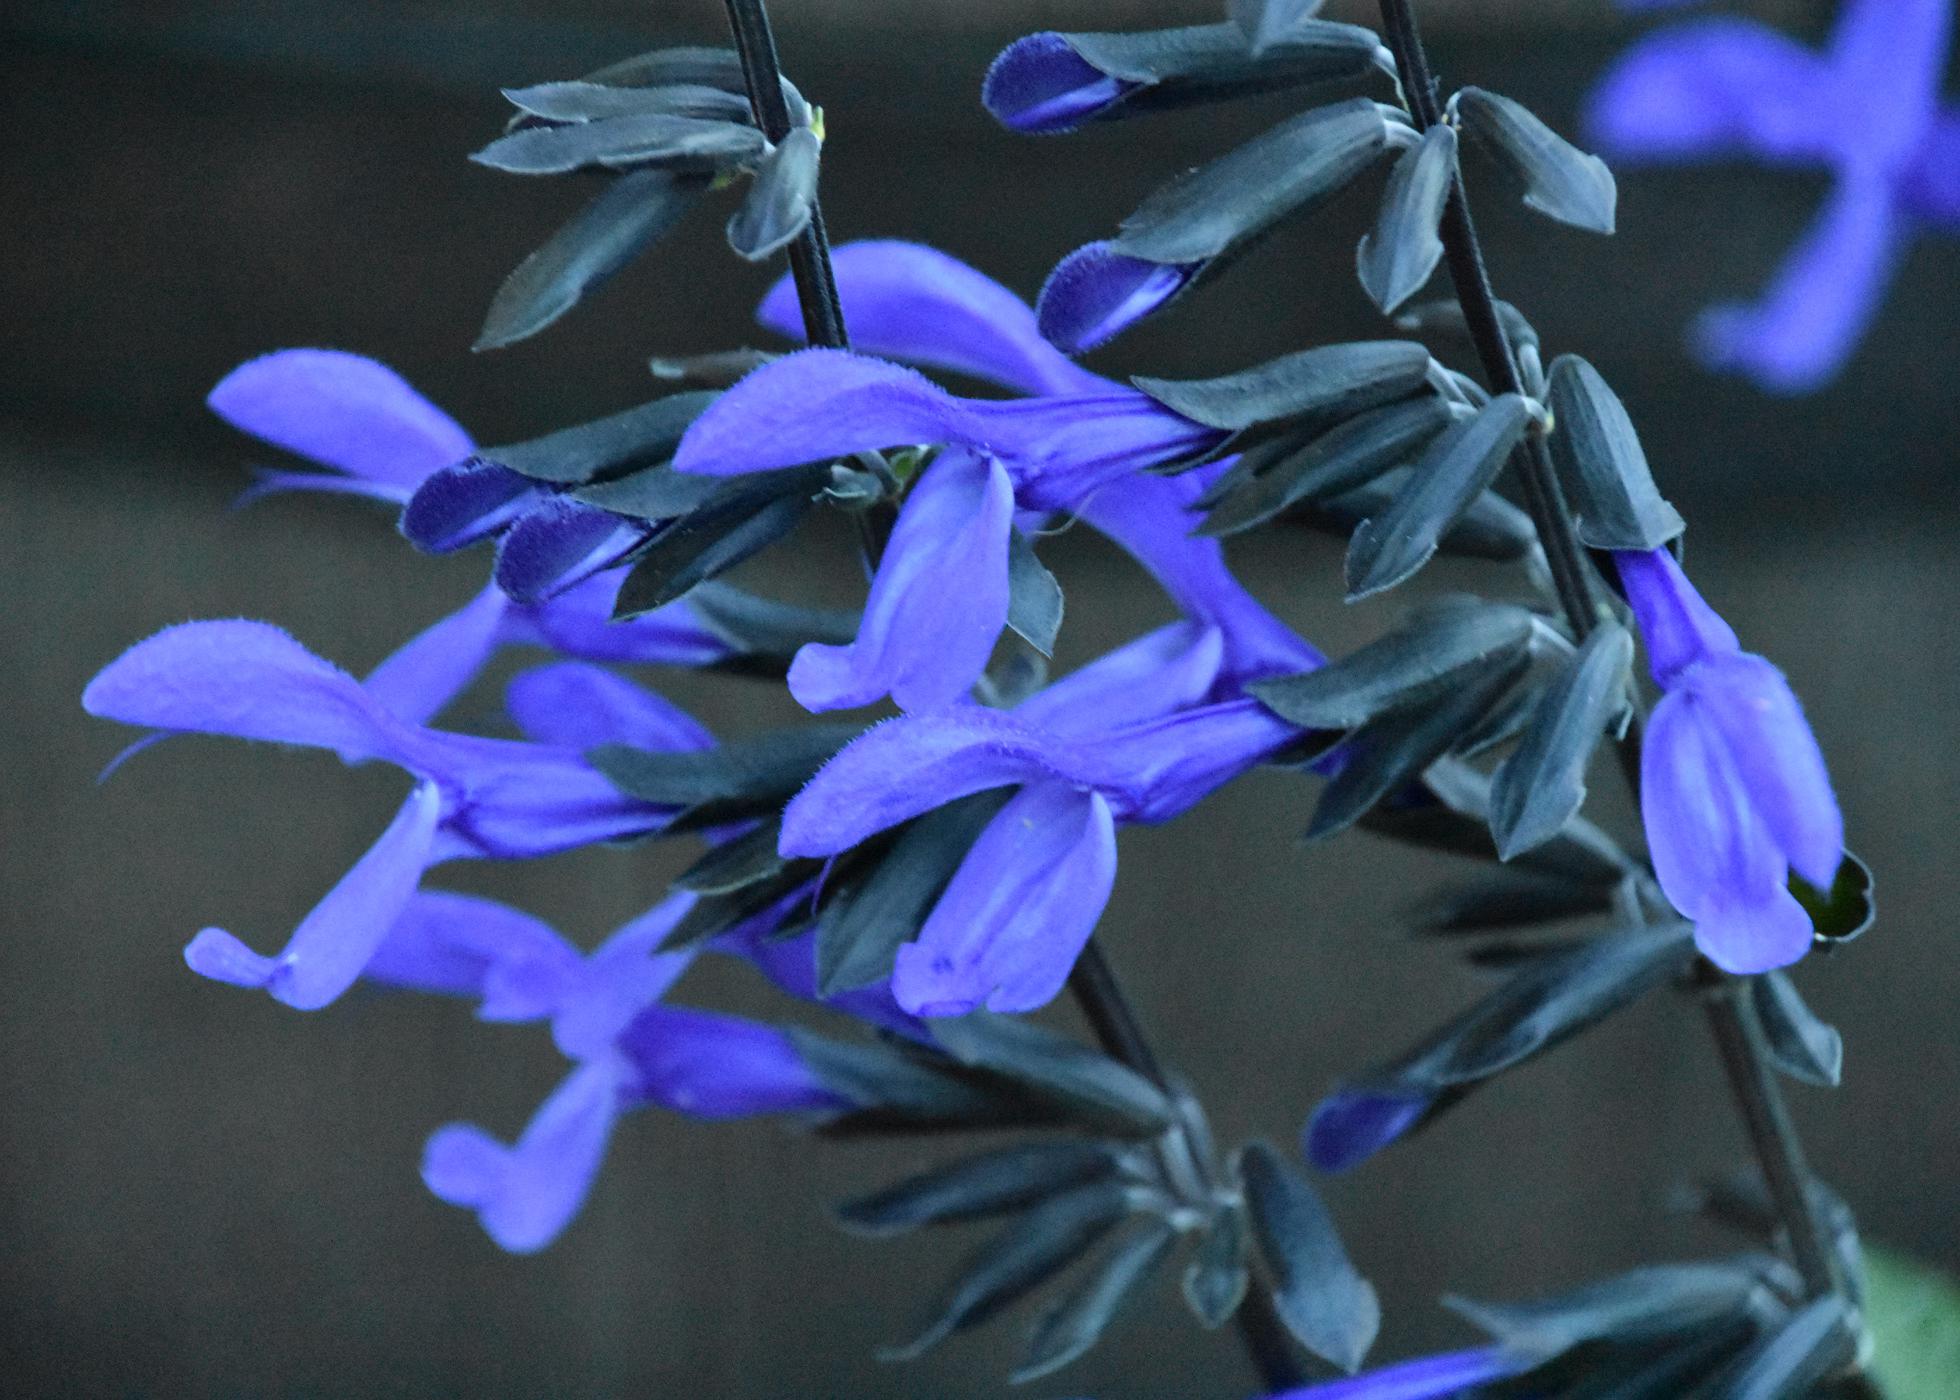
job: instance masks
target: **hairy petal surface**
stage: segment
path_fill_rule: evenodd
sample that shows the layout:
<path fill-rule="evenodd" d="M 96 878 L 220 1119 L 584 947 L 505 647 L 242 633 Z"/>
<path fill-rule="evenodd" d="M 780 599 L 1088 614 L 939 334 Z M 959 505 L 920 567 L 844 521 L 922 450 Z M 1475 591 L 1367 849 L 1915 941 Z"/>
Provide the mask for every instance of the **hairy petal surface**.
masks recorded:
<path fill-rule="evenodd" d="M 470 455 L 474 444 L 461 427 L 407 384 L 397 373 L 376 361 L 342 351 L 292 348 L 246 361 L 220 381 L 207 398 L 211 409 L 233 426 L 298 455 L 380 487 L 413 488 L 435 470 Z"/>
<path fill-rule="evenodd" d="M 857 639 L 844 646 L 808 643 L 796 655 L 787 679 L 792 696 L 808 710 L 823 711 L 867 705 L 889 693 L 904 710 L 933 709 L 963 697 L 984 670 L 1009 609 L 1008 554 L 1013 513 L 1013 491 L 1004 468 L 994 460 L 955 450 L 932 461 L 905 501 L 873 581 Z"/>
<path fill-rule="evenodd" d="M 921 1016 L 961 1015 L 983 1006 L 997 1012 L 1027 1012 L 1047 1003 L 1058 993 L 1107 902 L 1116 874 L 1114 823 L 1103 796 L 1053 781 L 1027 786 L 993 818 L 964 859 L 914 942 L 899 948 L 891 985 L 900 1007 Z"/>

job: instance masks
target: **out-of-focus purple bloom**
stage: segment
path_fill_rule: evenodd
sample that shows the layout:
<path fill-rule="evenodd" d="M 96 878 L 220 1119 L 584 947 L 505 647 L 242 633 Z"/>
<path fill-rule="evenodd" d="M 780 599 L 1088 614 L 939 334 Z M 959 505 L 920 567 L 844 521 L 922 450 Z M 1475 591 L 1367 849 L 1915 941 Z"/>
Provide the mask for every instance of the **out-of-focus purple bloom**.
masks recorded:
<path fill-rule="evenodd" d="M 431 472 L 468 456 L 475 448 L 467 432 L 385 365 L 344 351 L 292 348 L 258 357 L 234 369 L 213 389 L 207 401 L 212 410 L 235 427 L 327 468 L 326 472 L 266 471 L 247 497 L 283 490 L 307 490 L 357 494 L 401 505 Z"/>
<path fill-rule="evenodd" d="M 1696 925 L 1696 943 L 1709 958 L 1732 973 L 1758 973 L 1802 958 L 1812 943 L 1812 921 L 1786 885 L 1792 868 L 1812 886 L 1830 888 L 1844 849 L 1842 821 L 1818 745 L 1786 680 L 1766 659 L 1740 650 L 1735 634 L 1698 594 L 1668 550 L 1615 553 L 1616 566 L 1640 626 L 1654 679 L 1664 692 L 1647 730 L 1642 766 L 1644 824 L 1656 872 L 1669 901 Z"/>
<path fill-rule="evenodd" d="M 745 1019 L 661 1004 L 661 999 L 692 959 L 691 952 L 654 952 L 695 901 L 690 894 L 673 895 L 618 931 L 587 957 L 539 921 L 490 901 L 445 894 L 423 894 L 410 904 L 368 967 L 369 980 L 482 998 L 482 1018 L 514 1021 L 550 1018 L 558 1047 L 576 1066 L 511 1145 L 470 1124 L 449 1124 L 431 1136 L 424 1153 L 423 1179 L 438 1198 L 474 1210 L 495 1243 L 512 1252 L 532 1252 L 550 1243 L 574 1217 L 589 1193 L 615 1124 L 624 1112 L 649 1103 L 708 1119 L 843 1108 L 845 1104 L 821 1085 L 782 1030 Z M 738 933 L 743 940 L 762 941 L 780 910 Z"/>
<path fill-rule="evenodd" d="M 1435 1355 L 1326 1382 L 1311 1384 L 1272 1395 L 1268 1400 L 1446 1400 L 1528 1368 L 1532 1362 L 1497 1346 Z"/>
<path fill-rule="evenodd" d="M 1825 52 L 1812 52 L 1761 24 L 1726 18 L 1687 22 L 1659 31 L 1633 47 L 1604 78 L 1590 101 L 1589 126 L 1603 152 L 1620 160 L 1680 161 L 1731 158 L 1831 171 L 1835 183 L 1822 211 L 1760 302 L 1713 307 L 1695 329 L 1695 349 L 1711 366 L 1746 373 L 1767 389 L 1803 393 L 1836 374 L 1872 317 L 1905 244 L 1920 226 L 1960 224 L 1960 117 L 1938 102 L 1951 25 L 1951 0 L 1847 0 Z"/>
<path fill-rule="evenodd" d="M 1060 33 L 1042 32 L 1023 37 L 1006 48 L 993 61 L 983 82 L 982 101 L 989 113 L 1009 129 L 1026 134 L 1055 134 L 1068 132 L 1112 108 L 1140 85 L 1106 75 L 1083 59 Z"/>
<path fill-rule="evenodd" d="M 1435 1104 L 1434 1096 L 1370 1088 L 1364 1085 L 1342 1085 L 1316 1106 L 1304 1134 L 1306 1155 L 1320 1171 L 1343 1172 L 1365 1161 L 1402 1136 L 1426 1116 Z"/>
<path fill-rule="evenodd" d="M 1095 349 L 1169 303 L 1202 273 L 1208 262 L 1172 264 L 1157 263 L 1120 252 L 1111 240 L 1097 240 L 1071 252 L 1056 265 L 1040 290 L 1035 307 L 1041 334 L 1053 345 L 1074 355 Z"/>
<path fill-rule="evenodd" d="M 1043 339 L 1029 306 L 1011 291 L 968 265 L 930 247 L 892 239 L 843 244 L 833 252 L 839 290 L 857 347 L 880 357 L 968 374 L 1027 395 L 1097 396 L 1125 393 L 1123 387 L 1077 365 Z M 1228 570 L 1218 542 L 1191 534 L 1203 518 L 1194 501 L 1225 463 L 1169 478 L 1139 473 L 1092 493 L 1073 507 L 1082 519 L 1117 542 L 1148 569 L 1194 623 L 1218 629 L 1223 639 L 1216 698 L 1229 698 L 1245 680 L 1309 670 L 1323 658 L 1254 599 Z M 787 337 L 800 338 L 801 324 L 792 281 L 786 277 L 768 292 L 757 313 L 762 324 Z"/>
<path fill-rule="evenodd" d="M 350 763 L 382 760 L 410 772 L 417 784 L 383 835 L 302 922 L 279 956 L 260 956 L 223 929 L 206 928 L 185 950 L 192 969 L 220 981 L 261 988 L 299 1010 L 324 1007 L 353 983 L 415 892 L 425 869 L 452 859 L 530 857 L 655 830 L 671 813 L 627 797 L 582 760 L 582 749 L 608 740 L 652 747 L 699 747 L 706 735 L 665 702 L 612 675 L 592 671 L 585 686 L 556 685 L 560 706 L 552 716 L 560 738 L 577 737 L 577 746 L 473 737 L 425 728 L 391 712 L 358 682 L 267 623 L 213 620 L 173 626 L 131 648 L 94 678 L 82 697 L 90 714 L 169 732 L 218 734 L 329 749 Z"/>
<path fill-rule="evenodd" d="M 891 988 L 899 1006 L 916 1015 L 957 1015 L 983 1005 L 997 1012 L 1031 1011 L 1056 995 L 1107 901 L 1115 873 L 1115 825 L 1167 821 L 1298 737 L 1296 731 L 1248 699 L 1192 706 L 1215 672 L 1217 637 L 1180 623 L 1129 645 L 1003 713 L 967 703 L 883 722 L 846 747 L 818 773 L 785 810 L 779 848 L 787 855 L 833 855 L 889 827 L 972 793 L 1009 786 L 1021 789 L 982 831 L 914 941 L 899 950 Z"/>

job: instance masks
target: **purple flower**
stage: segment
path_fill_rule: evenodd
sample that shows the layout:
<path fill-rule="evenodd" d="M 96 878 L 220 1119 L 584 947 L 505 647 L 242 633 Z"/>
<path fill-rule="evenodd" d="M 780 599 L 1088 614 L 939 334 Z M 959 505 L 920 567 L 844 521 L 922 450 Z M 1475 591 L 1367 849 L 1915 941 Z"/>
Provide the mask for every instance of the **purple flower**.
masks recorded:
<path fill-rule="evenodd" d="M 298 1010 L 323 1007 L 351 986 L 413 895 L 426 868 L 451 859 L 533 857 L 658 829 L 670 813 L 626 797 L 582 760 L 582 749 L 611 740 L 655 748 L 700 747 L 710 742 L 704 732 L 664 701 L 610 674 L 574 664 L 515 688 L 517 717 L 548 715 L 552 743 L 472 737 L 424 728 L 391 712 L 361 684 L 267 623 L 211 620 L 174 626 L 134 646 L 95 677 L 82 698 L 90 714 L 173 733 L 210 733 L 329 749 L 351 763 L 381 760 L 406 770 L 417 783 L 380 839 L 304 919 L 279 956 L 259 955 L 222 928 L 206 928 L 184 954 L 192 969 L 216 980 L 264 989 Z M 550 705 L 526 704 L 526 690 L 549 686 Z"/>
<path fill-rule="evenodd" d="M 1830 888 L 1840 864 L 1843 844 L 1842 820 L 1817 743 L 1785 678 L 1762 657 L 1741 651 L 1734 632 L 1703 600 L 1667 550 L 1615 553 L 1615 563 L 1646 642 L 1652 675 L 1665 694 L 1650 718 L 1642 764 L 1643 818 L 1656 873 L 1671 903 L 1695 924 L 1696 943 L 1711 960 L 1733 973 L 1758 973 L 1801 959 L 1812 942 L 1812 921 L 1787 886 L 1790 869 L 1817 888 Z"/>
<path fill-rule="evenodd" d="M 1711 307 L 1697 324 L 1694 346 L 1711 367 L 1740 371 L 1770 390 L 1799 393 L 1822 385 L 1840 369 L 1875 311 L 1901 252 L 1917 227 L 1960 224 L 1960 115 L 1938 103 L 1951 21 L 1950 0 L 1847 0 L 1825 52 L 1812 52 L 1763 25 L 1728 18 L 1691 21 L 1660 30 L 1632 48 L 1605 77 L 1592 97 L 1589 124 L 1603 152 L 1624 160 L 1682 161 L 1731 158 L 1830 172 L 1836 181 L 1819 217 L 1759 303 Z"/>
<path fill-rule="evenodd" d="M 327 468 L 327 472 L 264 471 L 244 500 L 277 491 L 305 490 L 355 494 L 402 505 L 431 472 L 468 456 L 475 449 L 468 433 L 387 367 L 364 357 L 336 350 L 291 349 L 260 356 L 234 369 L 213 389 L 207 401 L 211 409 L 233 426 Z"/>
<path fill-rule="evenodd" d="M 1036 301 L 1039 330 L 1050 343 L 1074 355 L 1099 347 L 1168 304 L 1197 278 L 1210 261 L 1162 264 L 1120 252 L 1112 240 L 1100 240 L 1083 246 L 1064 257 L 1047 277 Z"/>
<path fill-rule="evenodd" d="M 692 960 L 692 951 L 654 952 L 695 901 L 688 893 L 670 896 L 583 957 L 549 926 L 492 901 L 450 894 L 425 894 L 412 901 L 368 967 L 369 980 L 481 998 L 483 1019 L 518 1021 L 551 1018 L 556 1045 L 576 1067 L 540 1108 L 514 1144 L 504 1144 L 473 1124 L 449 1124 L 432 1135 L 424 1152 L 423 1178 L 444 1201 L 473 1209 L 496 1244 L 514 1252 L 532 1252 L 550 1243 L 576 1214 L 591 1189 L 615 1123 L 628 1110 L 650 1104 L 706 1119 L 839 1109 L 848 1105 L 822 1086 L 781 1030 L 745 1019 L 661 1004 L 660 1000 Z M 738 937 L 762 941 L 780 918 L 780 908 L 758 917 Z"/>
<path fill-rule="evenodd" d="M 1078 366 L 1044 340 L 1025 301 L 965 263 L 924 245 L 886 239 L 843 244 L 833 252 L 837 281 L 856 345 L 880 357 L 967 374 L 1028 395 L 1099 397 L 1126 393 L 1122 386 Z M 1149 570 L 1191 620 L 1220 630 L 1224 642 L 1217 698 L 1229 698 L 1246 679 L 1303 671 L 1321 663 L 1320 655 L 1257 602 L 1231 575 L 1217 541 L 1192 535 L 1202 517 L 1195 500 L 1230 461 L 1170 478 L 1141 473 L 1090 494 L 1072 507 L 1085 521 L 1117 542 Z M 784 277 L 771 289 L 757 312 L 761 323 L 787 337 L 801 337 L 801 324 L 792 281 Z"/>
<path fill-rule="evenodd" d="M 1109 655 L 1004 713 L 965 703 L 881 723 L 838 753 L 786 807 L 779 846 L 786 855 L 821 856 L 838 853 L 892 826 L 971 793 L 1011 786 L 1021 789 L 981 832 L 912 944 L 900 948 L 891 987 L 900 1008 L 919 1016 L 958 1015 L 981 1006 L 997 1012 L 1029 1011 L 1053 998 L 1098 919 L 1114 882 L 1116 825 L 1167 821 L 1298 737 L 1297 732 L 1248 699 L 1195 705 L 1216 672 L 1217 633 L 1177 623 Z"/>
<path fill-rule="evenodd" d="M 906 708 L 934 708 L 962 696 L 979 675 L 1006 617 L 1008 548 L 1013 505 L 1042 509 L 1073 507 L 1100 488 L 1145 467 L 1206 450 L 1222 437 L 1128 389 L 1003 401 L 960 399 L 900 365 L 842 351 L 815 349 L 789 355 L 746 376 L 695 421 L 675 454 L 677 471 L 729 476 L 912 443 L 942 446 L 910 493 L 878 570 L 856 643 L 840 648 L 812 646 L 800 653 L 789 677 L 793 696 L 813 711 L 861 705 L 889 692 Z"/>
<path fill-rule="evenodd" d="M 1532 1363 L 1497 1346 L 1435 1355 L 1347 1377 L 1303 1386 L 1273 1395 L 1268 1400 L 1443 1400 L 1472 1392 L 1480 1386 L 1529 1368 Z"/>
<path fill-rule="evenodd" d="M 516 644 L 543 648 L 584 661 L 696 667 L 718 664 L 730 656 L 730 647 L 707 627 L 685 599 L 631 619 L 615 622 L 610 614 L 625 571 L 611 570 L 591 576 L 563 592 L 537 603 L 517 603 L 494 582 L 461 608 L 416 635 L 380 663 L 363 682 L 370 695 L 398 717 L 420 724 L 432 720 L 478 676 L 498 647 Z"/>
<path fill-rule="evenodd" d="M 989 113 L 1010 129 L 1027 134 L 1055 134 L 1070 131 L 1116 106 L 1140 84 L 1107 75 L 1086 61 L 1060 33 L 1042 32 L 1023 37 L 1004 49 L 993 61 L 983 83 L 982 100 Z"/>

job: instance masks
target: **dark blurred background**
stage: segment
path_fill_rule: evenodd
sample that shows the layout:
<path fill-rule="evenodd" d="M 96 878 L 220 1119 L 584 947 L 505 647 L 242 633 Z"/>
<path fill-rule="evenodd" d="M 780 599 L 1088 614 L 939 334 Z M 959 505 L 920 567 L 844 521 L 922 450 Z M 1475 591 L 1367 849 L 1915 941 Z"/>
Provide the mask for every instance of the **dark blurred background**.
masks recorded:
<path fill-rule="evenodd" d="M 513 1134 L 561 1071 L 542 1032 L 476 1025 L 460 1007 L 369 994 L 310 1017 L 191 977 L 179 948 L 208 921 L 271 949 L 374 835 L 399 795 L 396 777 L 245 745 L 174 742 L 96 788 L 94 775 L 128 738 L 80 715 L 83 682 L 126 643 L 188 616 L 265 616 L 357 673 L 478 586 L 485 558 L 416 558 L 375 511 L 302 498 L 227 512 L 256 450 L 204 413 L 202 394 L 239 359 L 280 345 L 339 345 L 389 361 L 486 441 L 508 441 L 646 398 L 645 355 L 753 341 L 747 314 L 771 273 L 735 263 L 704 217 L 540 339 L 486 358 L 466 349 L 497 282 L 580 198 L 565 182 L 520 183 L 464 161 L 503 121 L 497 86 L 570 76 L 663 41 L 719 41 L 712 0 L 9 2 L 0 13 L 0 535 L 8 570 L 4 941 L 0 964 L 0 1389 L 14 1395 L 702 1395 L 814 1397 L 994 1395 L 1019 1349 L 1017 1327 L 994 1325 L 903 1369 L 876 1363 L 949 1259 L 942 1241 L 849 1241 L 824 1220 L 824 1203 L 928 1161 L 940 1150 L 817 1144 L 773 1124 L 710 1128 L 648 1114 L 623 1129 L 586 1214 L 542 1257 L 509 1259 L 416 1179 L 424 1135 L 458 1116 Z M 1711 298 L 1754 294 L 1809 218 L 1822 186 L 1741 168 L 1623 176 L 1620 236 L 1604 241 L 1524 218 L 1488 179 L 1480 199 L 1497 287 L 1533 315 L 1551 350 L 1583 350 L 1622 391 L 1669 491 L 1690 517 L 1695 576 L 1746 639 L 1790 672 L 1828 751 L 1856 846 L 1880 872 L 1880 930 L 1799 980 L 1850 1046 L 1840 1092 L 1793 1091 L 1812 1156 L 1877 1238 L 1960 1263 L 1953 908 L 1960 769 L 1960 497 L 1954 490 L 1960 247 L 1922 240 L 1848 373 L 1818 396 L 1787 402 L 1702 374 L 1681 353 L 1681 328 Z M 1327 849 L 1296 844 L 1314 793 L 1296 780 L 1260 774 L 1169 830 L 1130 832 L 1104 935 L 1154 1033 L 1210 1100 L 1222 1135 L 1287 1140 L 1334 1076 L 1390 1053 L 1475 992 L 1471 974 L 1399 932 L 1398 913 L 1450 865 L 1355 836 Z M 1378 1356 L 1459 1340 L 1436 1294 L 1508 1295 L 1727 1244 L 1667 1208 L 1675 1184 L 1740 1163 L 1744 1149 L 1694 1008 L 1662 995 L 1485 1093 L 1327 1193 L 1389 1316 Z M 932 240 L 1030 293 L 1058 254 L 1101 232 L 1160 179 L 1274 118 L 1273 107 L 1165 118 L 1036 143 L 996 131 L 974 100 L 987 57 L 1022 30 L 1211 19 L 1211 4 L 781 0 L 784 62 L 830 118 L 824 196 L 833 234 Z M 1097 361 L 1114 372 L 1218 373 L 1304 343 L 1379 333 L 1351 271 L 1372 188 L 1272 240 L 1208 293 Z M 1430 21 L 1443 74 L 1518 96 L 1569 131 L 1583 90 L 1632 31 L 1599 0 L 1438 4 Z M 1090 1359 L 1034 1392 L 1165 1398 L 1250 1392 L 1230 1339 L 1198 1333 L 1163 1288 Z M 641 850 L 446 873 L 446 882 L 519 899 L 588 943 L 643 906 L 674 858 Z M 1350 648 L 1400 605 L 1342 610 L 1333 543 L 1272 531 L 1234 548 L 1248 583 L 1330 651 Z M 1082 658 L 1162 617 L 1114 551 L 1072 535 L 1048 551 L 1070 594 L 1069 654 Z M 845 541 L 820 532 L 751 571 L 757 588 L 845 600 L 852 588 Z M 785 712 L 766 686 L 680 676 L 670 693 L 735 732 Z M 705 969 L 688 998 L 780 1013 L 735 969 Z M 1447 566 L 1429 582 L 1511 587 L 1486 568 Z M 1829 8 L 1790 5 L 1778 17 L 1815 33 Z M 460 718 L 489 719 L 491 687 Z"/>

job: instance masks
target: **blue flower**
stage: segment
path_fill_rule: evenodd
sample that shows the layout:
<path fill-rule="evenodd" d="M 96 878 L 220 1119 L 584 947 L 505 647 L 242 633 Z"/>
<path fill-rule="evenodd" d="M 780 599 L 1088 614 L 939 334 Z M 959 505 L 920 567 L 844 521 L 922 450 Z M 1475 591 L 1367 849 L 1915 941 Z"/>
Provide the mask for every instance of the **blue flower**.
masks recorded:
<path fill-rule="evenodd" d="M 1684 161 L 1743 157 L 1773 166 L 1825 170 L 1835 179 L 1824 209 L 1759 303 L 1711 307 L 1695 327 L 1695 349 L 1710 366 L 1745 373 L 1770 390 L 1801 393 L 1824 383 L 1840 369 L 1874 313 L 1905 245 L 1920 226 L 1960 224 L 1960 114 L 1938 102 L 1952 16 L 1950 0 L 1848 0 L 1825 52 L 1813 52 L 1760 24 L 1728 18 L 1680 23 L 1649 36 L 1621 58 L 1592 95 L 1588 124 L 1601 151 L 1620 160 Z"/>
<path fill-rule="evenodd" d="M 654 952 L 693 905 L 693 895 L 671 895 L 583 956 L 550 926 L 495 901 L 433 891 L 416 896 L 404 910 L 363 974 L 371 981 L 480 999 L 483 1020 L 550 1020 L 558 1048 L 575 1066 L 510 1145 L 471 1124 L 449 1124 L 432 1135 L 424 1152 L 423 1179 L 440 1199 L 474 1210 L 495 1243 L 512 1252 L 531 1252 L 550 1244 L 583 1206 L 618 1118 L 631 1109 L 652 1104 L 701 1119 L 834 1110 L 849 1106 L 821 1084 L 783 1031 L 742 1018 L 663 1004 L 662 997 L 692 962 L 692 951 Z M 729 935 L 739 946 L 768 940 L 786 911 L 778 904 Z"/>
<path fill-rule="evenodd" d="M 606 741 L 660 749 L 700 748 L 713 741 L 694 721 L 651 693 L 596 668 L 572 662 L 518 679 L 511 692 L 512 715 L 534 735 L 531 741 L 484 738 L 425 728 L 392 712 L 354 678 L 308 651 L 283 631 L 264 623 L 236 620 L 187 623 L 167 629 L 129 649 L 91 681 L 82 700 L 88 713 L 171 733 L 204 733 L 324 748 L 352 763 L 380 760 L 401 767 L 416 784 L 381 838 L 304 919 L 278 956 L 259 955 L 222 928 L 206 928 L 185 949 L 192 970 L 219 981 L 265 989 L 285 1004 L 311 1011 L 332 1002 L 353 983 L 415 892 L 425 869 L 452 859 L 532 857 L 657 830 L 672 813 L 625 796 L 582 759 L 583 750 Z"/>
<path fill-rule="evenodd" d="M 1735 633 L 1704 601 L 1667 550 L 1616 553 L 1613 558 L 1647 647 L 1651 673 L 1665 694 L 1651 716 L 1642 762 L 1642 815 L 1656 874 L 1672 905 L 1695 923 L 1696 943 L 1711 960 L 1732 973 L 1758 973 L 1797 961 L 1812 945 L 1812 922 L 1787 885 L 1791 869 L 1814 887 L 1831 887 L 1844 850 L 1842 820 L 1819 747 L 1786 680 L 1766 659 L 1740 650 Z"/>
<path fill-rule="evenodd" d="M 964 695 L 982 669 L 1006 616 L 1006 550 L 1012 508 L 1073 511 L 1138 557 L 1198 624 L 1220 628 L 1226 642 L 1220 683 L 1306 670 L 1322 658 L 1256 602 L 1231 576 L 1215 541 L 1191 538 L 1197 496 L 1226 464 L 1168 479 L 1136 474 L 1144 467 L 1208 449 L 1222 436 L 1168 411 L 1135 391 L 1078 368 L 1043 340 L 1027 305 L 999 284 L 936 250 L 899 241 L 868 241 L 836 251 L 837 282 L 857 344 L 878 355 L 971 374 L 1030 396 L 1006 402 L 956 398 L 908 369 L 862 355 L 807 350 L 754 373 L 703 414 L 680 446 L 676 468 L 717 473 L 763 469 L 861 449 L 913 443 L 944 444 L 911 492 L 886 552 L 855 645 L 807 647 L 789 676 L 793 695 L 812 710 L 858 706 L 889 692 L 906 709 L 933 709 Z M 765 298 L 758 317 L 774 330 L 795 334 L 795 293 L 785 280 Z"/>
<path fill-rule="evenodd" d="M 531 485 L 502 468 L 463 468 L 476 448 L 467 432 L 385 365 L 347 352 L 292 348 L 249 360 L 225 377 L 207 399 L 214 412 L 239 429 L 329 469 L 325 471 L 263 470 L 239 503 L 277 492 L 310 491 L 357 495 L 404 507 L 431 478 L 470 470 L 507 488 L 511 479 Z M 579 557 L 571 563 L 540 559 L 534 573 L 553 575 L 560 591 L 535 601 L 519 602 L 494 583 L 469 603 L 412 639 L 379 665 L 364 682 L 370 694 L 399 718 L 425 724 L 476 678 L 497 647 L 533 645 L 583 660 L 688 666 L 712 665 L 726 659 L 729 650 L 684 600 L 618 624 L 609 620 L 624 570 L 608 570 L 570 581 L 587 560 L 606 556 L 609 542 L 573 538 L 594 523 L 560 501 L 534 511 L 542 523 L 518 538 L 514 552 L 522 563 L 527 549 L 541 556 L 547 543 L 568 544 Z M 602 535 L 619 525 L 616 517 L 604 515 Z"/>
<path fill-rule="evenodd" d="M 1474 1392 L 1478 1387 L 1528 1368 L 1531 1363 L 1497 1346 L 1439 1354 L 1351 1376 L 1312 1384 L 1274 1394 L 1268 1400 L 1444 1400 Z"/>
<path fill-rule="evenodd" d="M 1116 826 L 1167 821 L 1298 738 L 1298 732 L 1249 699 L 1200 704 L 1217 671 L 1218 633 L 1175 623 L 1104 657 L 1004 712 L 962 703 L 881 723 L 840 751 L 786 807 L 779 845 L 784 855 L 831 856 L 899 823 L 969 794 L 1006 787 L 1019 788 L 971 847 L 913 942 L 899 949 L 891 986 L 898 1005 L 916 1016 L 955 1016 L 982 1006 L 997 1012 L 1032 1011 L 1057 995 L 1114 885 Z"/>

